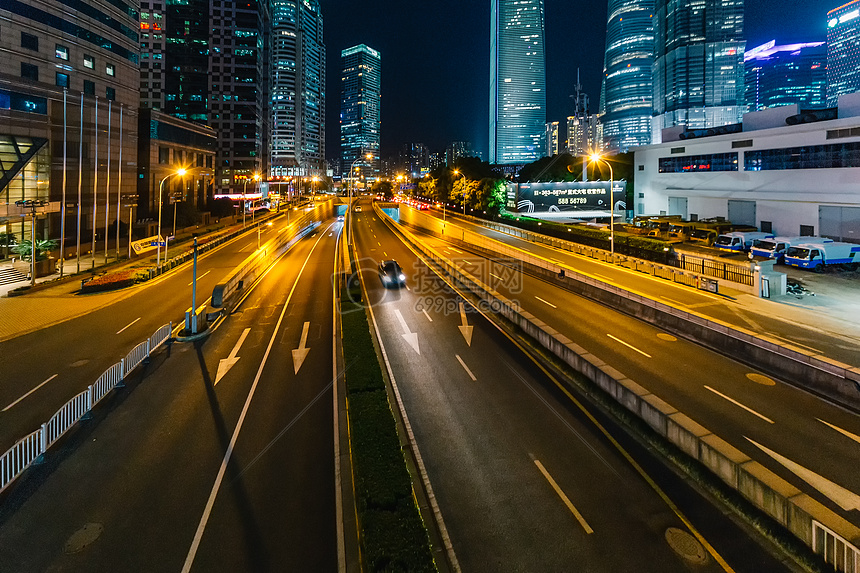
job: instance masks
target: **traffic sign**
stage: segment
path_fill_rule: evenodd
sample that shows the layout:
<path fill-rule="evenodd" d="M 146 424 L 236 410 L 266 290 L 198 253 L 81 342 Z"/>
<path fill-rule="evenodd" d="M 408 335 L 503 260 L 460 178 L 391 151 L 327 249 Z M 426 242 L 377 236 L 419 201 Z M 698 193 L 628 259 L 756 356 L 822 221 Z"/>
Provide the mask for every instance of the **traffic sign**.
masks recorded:
<path fill-rule="evenodd" d="M 164 247 L 166 246 L 166 242 L 162 241 L 154 241 L 150 243 L 151 246 L 156 247 Z"/>

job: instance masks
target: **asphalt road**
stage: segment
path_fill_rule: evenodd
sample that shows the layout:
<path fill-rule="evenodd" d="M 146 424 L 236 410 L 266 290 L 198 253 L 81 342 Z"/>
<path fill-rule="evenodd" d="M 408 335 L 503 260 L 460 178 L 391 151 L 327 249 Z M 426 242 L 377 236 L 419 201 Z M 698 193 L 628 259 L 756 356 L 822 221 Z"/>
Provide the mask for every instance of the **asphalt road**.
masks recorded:
<path fill-rule="evenodd" d="M 103 372 L 122 358 L 134 347 L 170 321 L 175 325 L 184 320 L 185 310 L 191 306 L 192 268 L 190 263 L 156 279 L 128 289 L 122 298 L 115 300 L 114 295 L 95 294 L 80 295 L 92 300 L 92 311 L 75 318 L 0 343 L 0 453 L 4 451 L 20 438 L 36 429 L 73 396 L 94 383 Z M 202 254 L 198 259 L 197 301 L 200 305 L 211 296 L 214 286 L 257 249 L 257 232 L 249 232 L 212 251 Z M 280 217 L 271 227 L 263 226 L 259 240 L 263 243 L 287 229 L 287 217 Z M 107 304 L 101 303 L 100 299 L 115 301 Z"/>
<path fill-rule="evenodd" d="M 333 415 L 333 306 L 331 282 L 339 223 L 327 222 L 312 236 L 300 242 L 268 272 L 232 317 L 201 342 L 178 344 L 157 354 L 150 365 L 133 376 L 127 388 L 114 394 L 105 410 L 70 436 L 45 464 L 14 484 L 0 509 L 0 569 L 11 571 L 335 571 L 338 563 Z M 307 349 L 298 373 L 292 350 Z M 239 359 L 219 377 L 219 365 Z"/>
<path fill-rule="evenodd" d="M 489 263 L 484 257 L 469 253 L 466 245 L 455 247 L 438 239 L 423 237 L 429 244 L 437 246 L 442 253 L 546 323 L 719 436 L 747 455 L 856 525 L 860 526 L 860 479 L 850 460 L 857 459 L 860 440 L 860 418 L 852 413 L 743 364 L 687 340 L 677 338 L 633 317 L 578 296 L 562 288 L 526 274 L 503 272 L 503 267 Z M 604 265 L 596 274 L 611 272 L 611 265 Z"/>
<path fill-rule="evenodd" d="M 561 392 L 552 380 L 486 319 L 457 297 L 438 278 L 434 277 L 367 207 L 355 220 L 356 243 L 364 268 L 363 276 L 385 348 L 455 552 L 463 571 L 726 571 L 694 538 L 678 514 L 686 515 L 693 529 L 736 571 L 783 571 L 784 566 L 756 545 L 732 522 L 603 417 L 593 419 Z M 391 258 L 398 260 L 409 278 L 405 289 L 384 289 L 376 272 L 376 261 Z M 667 539 L 684 538 L 694 550 L 683 556 L 671 547 Z M 429 296 L 435 305 L 423 304 Z M 636 467 L 624 455 L 636 460 Z"/>
<path fill-rule="evenodd" d="M 857 351 L 858 339 L 824 329 L 821 324 L 810 324 L 781 314 L 785 306 L 771 301 L 763 301 L 766 306 L 751 307 L 717 296 L 663 280 L 645 276 L 641 273 L 576 255 L 544 245 L 537 244 L 469 222 L 461 218 L 450 218 L 448 224 L 460 226 L 506 244 L 555 262 L 561 263 L 596 279 L 637 292 L 655 300 L 697 313 L 796 345 L 851 365 L 860 366 Z M 435 217 L 440 213 L 432 212 Z"/>

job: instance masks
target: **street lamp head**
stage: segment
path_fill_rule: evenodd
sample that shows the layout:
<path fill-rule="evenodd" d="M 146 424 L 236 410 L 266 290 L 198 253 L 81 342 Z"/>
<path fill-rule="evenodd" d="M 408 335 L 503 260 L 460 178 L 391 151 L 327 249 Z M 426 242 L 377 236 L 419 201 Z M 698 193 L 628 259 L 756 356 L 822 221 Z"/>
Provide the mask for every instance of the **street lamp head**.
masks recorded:
<path fill-rule="evenodd" d="M 261 180 L 261 175 L 259 173 L 255 173 L 253 178 L 254 178 L 255 181 L 257 181 Z"/>
<path fill-rule="evenodd" d="M 590 155 L 590 161 L 593 162 L 597 162 L 603 159 L 601 155 L 597 153 L 594 153 Z"/>
<path fill-rule="evenodd" d="M 180 176 L 184 176 L 187 172 L 188 171 L 184 168 L 179 168 L 176 173 Z"/>

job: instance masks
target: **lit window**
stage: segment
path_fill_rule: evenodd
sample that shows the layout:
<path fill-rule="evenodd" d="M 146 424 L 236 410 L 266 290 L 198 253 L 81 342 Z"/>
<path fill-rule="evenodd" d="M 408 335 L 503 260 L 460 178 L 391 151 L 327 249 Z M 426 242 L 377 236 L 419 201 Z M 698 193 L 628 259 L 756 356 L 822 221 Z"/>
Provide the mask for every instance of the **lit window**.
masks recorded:
<path fill-rule="evenodd" d="M 105 71 L 106 74 L 110 76 L 115 76 L 115 66 L 112 64 L 106 64 Z"/>
<path fill-rule="evenodd" d="M 89 55 L 85 54 L 83 59 L 84 63 L 84 67 L 91 69 L 94 69 L 94 57 Z"/>
<path fill-rule="evenodd" d="M 60 59 L 68 61 L 69 55 L 68 47 L 57 44 L 55 50 L 55 56 Z"/>

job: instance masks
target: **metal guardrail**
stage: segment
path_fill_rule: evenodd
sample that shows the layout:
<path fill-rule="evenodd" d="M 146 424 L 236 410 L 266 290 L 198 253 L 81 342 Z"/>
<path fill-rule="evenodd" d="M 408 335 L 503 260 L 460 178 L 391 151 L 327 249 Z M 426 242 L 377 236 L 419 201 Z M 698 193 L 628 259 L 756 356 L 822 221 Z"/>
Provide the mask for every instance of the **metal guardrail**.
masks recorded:
<path fill-rule="evenodd" d="M 93 407 L 113 389 L 122 385 L 122 381 L 131 371 L 148 358 L 150 354 L 170 338 L 173 323 L 169 323 L 157 330 L 149 339 L 138 345 L 123 359 L 109 368 L 96 382 L 64 404 L 53 416 L 38 429 L 18 441 L 0 457 L 0 493 L 32 464 L 40 461 L 51 446 L 79 421 L 88 418 Z"/>
<path fill-rule="evenodd" d="M 732 264 L 721 261 L 716 261 L 706 258 L 681 254 L 678 260 L 679 267 L 683 269 L 699 273 L 704 275 L 750 286 L 753 286 L 755 282 L 754 272 L 747 266 Z"/>
<path fill-rule="evenodd" d="M 812 533 L 813 539 L 813 550 L 824 558 L 826 563 L 833 566 L 835 571 L 846 573 L 860 573 L 860 550 L 849 542 L 819 522 L 814 520 Z"/>

